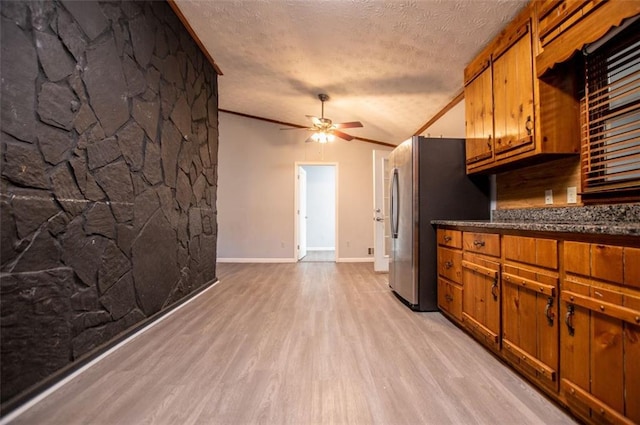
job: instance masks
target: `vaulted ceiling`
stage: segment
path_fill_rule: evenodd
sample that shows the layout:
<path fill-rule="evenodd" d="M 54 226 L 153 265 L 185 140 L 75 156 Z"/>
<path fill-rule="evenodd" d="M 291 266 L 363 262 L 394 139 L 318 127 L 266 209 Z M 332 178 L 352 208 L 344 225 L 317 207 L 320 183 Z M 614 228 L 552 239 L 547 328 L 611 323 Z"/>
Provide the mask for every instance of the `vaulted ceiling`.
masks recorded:
<path fill-rule="evenodd" d="M 463 68 L 505 25 L 525 4 L 527 0 L 431 0 L 421 1 L 329 0 L 266 1 L 262 0 L 174 0 L 176 5 L 223 74 L 219 79 L 219 107 L 225 110 L 302 125 L 309 125 L 306 115 L 320 116 L 319 93 L 327 93 L 331 98 L 325 105 L 325 116 L 336 122 L 360 120 L 365 127 L 346 131 L 354 136 L 397 144 L 409 137 L 452 100 L 463 89 Z M 301 131 L 301 142 L 309 135 Z"/>

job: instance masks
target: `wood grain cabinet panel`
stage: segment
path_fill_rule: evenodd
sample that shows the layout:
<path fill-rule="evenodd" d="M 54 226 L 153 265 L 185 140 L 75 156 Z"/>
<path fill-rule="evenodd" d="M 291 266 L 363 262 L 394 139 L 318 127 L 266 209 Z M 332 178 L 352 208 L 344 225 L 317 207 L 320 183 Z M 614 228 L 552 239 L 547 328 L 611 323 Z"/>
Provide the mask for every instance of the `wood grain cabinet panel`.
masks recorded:
<path fill-rule="evenodd" d="M 574 273 L 586 276 L 590 275 L 590 243 L 566 241 L 564 242 L 563 257 L 564 267 L 566 272 Z"/>
<path fill-rule="evenodd" d="M 640 243 L 633 240 L 625 246 L 613 238 L 602 237 L 602 242 L 580 235 L 580 242 L 552 234 L 528 236 L 526 232 L 488 233 L 477 227 L 444 240 L 445 232 L 438 232 L 438 297 L 440 307 L 450 319 L 465 327 L 474 338 L 489 348 L 546 393 L 566 406 L 578 417 L 589 424 L 640 424 Z M 460 262 L 461 278 L 453 271 Z M 452 243 L 463 249 L 445 246 Z"/>
<path fill-rule="evenodd" d="M 527 264 L 548 268 L 554 270 L 558 268 L 558 245 L 557 240 L 528 237 L 505 235 L 503 238 L 503 246 L 505 259 Z"/>
<path fill-rule="evenodd" d="M 560 335 L 561 349 L 561 395 L 566 401 L 570 408 L 587 420 L 594 423 L 640 423 L 640 409 L 638 405 L 640 398 L 640 291 L 624 287 L 624 260 L 626 250 L 632 258 L 636 255 L 635 248 L 610 245 L 564 242 L 564 257 L 567 263 L 571 261 L 571 267 L 565 265 L 566 275 L 562 281 L 561 302 L 561 311 L 564 321 Z M 579 257 L 585 264 L 576 264 Z"/>
<path fill-rule="evenodd" d="M 465 86 L 465 115 L 466 137 L 466 159 L 467 169 L 471 170 L 480 166 L 484 165 L 493 161 L 493 110 L 492 71 L 490 67 L 487 67 L 477 76 Z"/>
<path fill-rule="evenodd" d="M 462 319 L 465 326 L 482 342 L 497 352 L 500 348 L 500 264 L 496 261 L 463 251 L 462 265 L 463 269 L 463 292 Z"/>
<path fill-rule="evenodd" d="M 624 281 L 625 285 L 633 287 L 640 288 L 640 248 L 624 247 Z"/>
<path fill-rule="evenodd" d="M 547 77 L 539 81 L 536 65 L 540 46 L 538 32 L 541 22 L 536 18 L 540 8 L 537 2 L 532 2 L 521 11 L 469 64 L 465 70 L 465 90 L 467 153 L 467 173 L 486 173 L 516 169 L 517 165 L 562 154 L 579 154 L 579 140 L 578 103 L 574 95 L 575 77 L 568 78 Z M 551 34 L 559 34 L 559 27 L 555 22 L 553 11 L 557 10 L 554 5 L 545 3 L 543 7 L 547 16 L 543 21 L 543 27 Z M 486 121 L 487 111 L 491 111 L 493 119 L 492 133 Z M 548 122 L 542 123 L 540 117 L 544 117 Z M 575 73 L 574 67 L 568 68 Z"/>
<path fill-rule="evenodd" d="M 516 41 L 499 56 L 495 58 L 493 63 L 494 139 L 496 162 L 504 162 L 517 148 L 517 153 L 527 150 L 533 149 L 535 123 L 534 118 L 534 98 L 531 33 L 528 22 L 515 32 Z"/>
<path fill-rule="evenodd" d="M 446 229 L 439 228 L 437 231 L 437 239 L 438 245 L 459 249 L 463 248 L 462 247 L 462 232 L 458 230 Z"/>
<path fill-rule="evenodd" d="M 441 309 L 449 314 L 458 321 L 462 321 L 462 287 L 453 284 L 444 279 L 440 278 L 438 280 L 438 304 Z"/>
<path fill-rule="evenodd" d="M 554 392 L 558 392 L 558 275 L 504 264 L 502 275 L 502 288 L 503 292 L 502 307 L 503 331 L 502 335 L 503 353 L 508 361 L 542 385 Z"/>
<path fill-rule="evenodd" d="M 476 253 L 496 257 L 500 257 L 500 235 L 498 234 L 470 232 L 463 232 L 463 247 L 464 251 Z"/>
<path fill-rule="evenodd" d="M 438 271 L 439 275 L 459 284 L 462 284 L 462 251 L 454 250 L 443 247 L 438 247 Z"/>
<path fill-rule="evenodd" d="M 462 232 L 458 230 L 438 228 L 437 233 L 438 248 L 437 248 L 438 280 L 437 294 L 438 302 L 438 307 L 451 319 L 458 322 L 462 322 L 462 295 L 463 291 L 462 284 Z"/>

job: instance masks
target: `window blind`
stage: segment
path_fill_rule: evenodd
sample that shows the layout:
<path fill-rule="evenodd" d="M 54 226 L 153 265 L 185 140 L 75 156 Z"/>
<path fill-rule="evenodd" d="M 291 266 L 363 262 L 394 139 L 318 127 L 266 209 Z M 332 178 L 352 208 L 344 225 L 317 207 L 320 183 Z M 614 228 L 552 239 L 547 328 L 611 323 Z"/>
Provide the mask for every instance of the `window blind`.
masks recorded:
<path fill-rule="evenodd" d="M 585 56 L 585 96 L 581 103 L 582 139 L 581 157 L 583 193 L 588 198 L 590 194 L 602 195 L 606 193 L 633 192 L 640 193 L 640 23 L 637 21 L 592 53 Z"/>

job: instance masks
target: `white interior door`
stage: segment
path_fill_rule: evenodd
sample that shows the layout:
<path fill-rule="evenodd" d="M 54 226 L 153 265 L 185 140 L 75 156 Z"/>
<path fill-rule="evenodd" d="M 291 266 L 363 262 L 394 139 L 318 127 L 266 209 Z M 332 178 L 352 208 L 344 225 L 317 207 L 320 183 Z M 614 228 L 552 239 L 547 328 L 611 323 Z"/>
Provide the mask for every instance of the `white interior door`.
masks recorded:
<path fill-rule="evenodd" d="M 385 151 L 373 150 L 373 173 L 374 201 L 373 211 L 374 227 L 374 270 L 377 272 L 389 272 L 390 235 L 389 212 L 389 192 L 390 188 L 388 164 L 389 151 Z"/>
<path fill-rule="evenodd" d="M 307 255 L 307 179 L 306 172 L 300 165 L 298 168 L 298 222 L 299 227 L 298 230 L 298 261 Z"/>

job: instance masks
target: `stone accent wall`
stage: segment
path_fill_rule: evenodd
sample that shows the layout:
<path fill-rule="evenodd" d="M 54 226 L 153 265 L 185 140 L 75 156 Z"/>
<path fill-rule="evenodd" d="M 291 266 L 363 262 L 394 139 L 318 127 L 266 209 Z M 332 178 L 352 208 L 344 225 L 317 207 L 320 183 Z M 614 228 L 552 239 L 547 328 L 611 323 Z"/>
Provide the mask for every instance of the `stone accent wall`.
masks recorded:
<path fill-rule="evenodd" d="M 216 200 L 218 133 L 217 74 L 165 1 L 1 1 L 1 178 L 0 193 L 1 243 L 0 295 L 1 321 L 1 402 L 11 398 L 153 314 L 159 312 L 215 278 L 217 225 Z"/>

